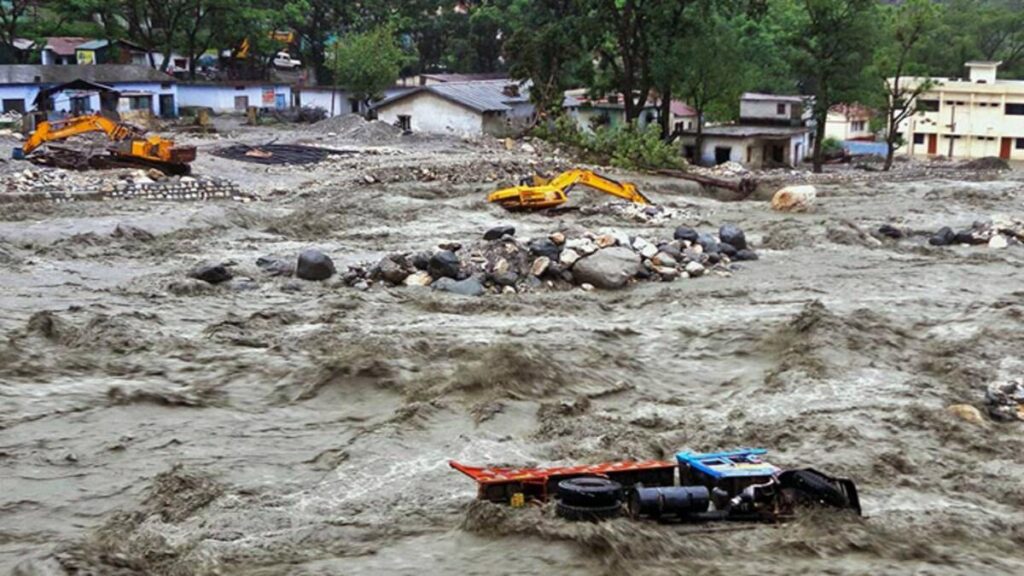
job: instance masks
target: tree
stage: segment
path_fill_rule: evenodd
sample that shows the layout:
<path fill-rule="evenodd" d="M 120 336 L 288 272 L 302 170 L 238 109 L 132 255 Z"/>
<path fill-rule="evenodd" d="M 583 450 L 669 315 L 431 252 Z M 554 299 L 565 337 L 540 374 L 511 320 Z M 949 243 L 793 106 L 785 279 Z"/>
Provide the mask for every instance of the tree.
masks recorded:
<path fill-rule="evenodd" d="M 779 0 L 775 9 L 793 10 L 790 42 L 793 49 L 791 54 L 794 71 L 798 74 L 813 98 L 810 104 L 813 118 L 816 122 L 813 152 L 813 170 L 821 173 L 823 162 L 822 147 L 829 108 L 838 103 L 858 101 L 862 99 L 870 83 L 865 72 L 870 63 L 877 15 L 875 0 L 799 0 L 795 2 Z"/>
<path fill-rule="evenodd" d="M 337 42 L 331 47 L 329 63 L 337 81 L 348 89 L 357 100 L 366 108 L 371 100 L 382 96 L 385 89 L 394 84 L 407 57 L 396 41 L 393 30 L 385 25 L 364 33 L 352 34 Z"/>
<path fill-rule="evenodd" d="M 887 153 L 883 170 L 891 170 L 896 148 L 900 145 L 899 126 L 916 111 L 918 97 L 932 87 L 931 80 L 911 81 L 908 77 L 926 75 L 918 53 L 927 36 L 936 26 L 938 19 L 937 6 L 929 0 L 908 0 L 905 4 L 887 9 L 883 26 L 885 36 L 875 53 L 874 72 L 884 87 L 884 99 L 880 107 L 885 119 Z"/>
<path fill-rule="evenodd" d="M 27 51 L 18 50 L 15 45 L 19 38 L 27 11 L 32 5 L 31 0 L 5 0 L 0 2 L 0 47 L 22 60 Z"/>
<path fill-rule="evenodd" d="M 512 78 L 531 82 L 530 96 L 540 118 L 555 119 L 563 113 L 564 91 L 577 86 L 587 72 L 590 62 L 579 39 L 582 28 L 582 13 L 576 0 L 536 0 L 532 2 L 521 2 L 511 10 L 516 22 L 515 30 L 505 44 L 504 53 L 509 65 L 509 71 Z"/>
<path fill-rule="evenodd" d="M 721 120 L 734 118 L 741 94 L 754 85 L 757 69 L 752 63 L 751 46 L 745 33 L 750 33 L 749 21 L 743 12 L 731 12 L 729 7 L 720 2 L 705 0 L 699 10 L 695 10 L 688 20 L 693 23 L 694 34 L 678 45 L 676 60 L 680 63 L 674 89 L 697 113 L 695 150 L 702 150 L 704 119 L 709 115 Z"/>

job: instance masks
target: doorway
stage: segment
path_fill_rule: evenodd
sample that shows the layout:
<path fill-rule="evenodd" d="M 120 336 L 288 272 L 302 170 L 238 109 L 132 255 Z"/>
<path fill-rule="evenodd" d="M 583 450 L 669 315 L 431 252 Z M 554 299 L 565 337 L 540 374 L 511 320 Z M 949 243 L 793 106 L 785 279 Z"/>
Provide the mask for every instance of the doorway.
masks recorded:
<path fill-rule="evenodd" d="M 930 155 L 935 155 L 937 152 L 937 134 L 928 134 L 927 153 Z"/>
<path fill-rule="evenodd" d="M 247 110 L 249 102 L 248 96 L 235 96 L 234 101 L 234 109 L 237 111 L 243 111 Z"/>
<path fill-rule="evenodd" d="M 715 164 L 722 164 L 730 161 L 731 157 L 731 147 L 715 147 Z"/>
<path fill-rule="evenodd" d="M 168 94 L 159 96 L 160 116 L 163 118 L 174 118 L 176 115 L 174 95 Z"/>
<path fill-rule="evenodd" d="M 1001 145 L 1000 149 L 999 158 L 1009 160 L 1011 156 L 1012 142 L 1012 138 L 1003 137 L 1001 141 Z"/>

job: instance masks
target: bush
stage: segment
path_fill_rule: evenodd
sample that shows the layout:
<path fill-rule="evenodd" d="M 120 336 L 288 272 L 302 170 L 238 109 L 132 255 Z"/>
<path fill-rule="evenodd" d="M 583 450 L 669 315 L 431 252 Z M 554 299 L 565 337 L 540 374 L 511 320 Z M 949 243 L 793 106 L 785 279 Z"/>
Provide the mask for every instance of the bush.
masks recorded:
<path fill-rule="evenodd" d="M 551 125 L 539 125 L 534 131 L 534 136 L 572 148 L 586 161 L 601 164 L 608 164 L 621 168 L 634 170 L 668 168 L 679 168 L 685 165 L 678 149 L 660 139 L 660 128 L 652 124 L 643 129 L 639 129 L 633 125 L 613 128 L 599 126 L 591 134 L 579 130 L 574 119 L 568 116 L 561 116 Z"/>
<path fill-rule="evenodd" d="M 822 153 L 827 156 L 840 155 L 843 153 L 843 145 L 838 139 L 830 137 L 823 140 L 821 145 Z"/>

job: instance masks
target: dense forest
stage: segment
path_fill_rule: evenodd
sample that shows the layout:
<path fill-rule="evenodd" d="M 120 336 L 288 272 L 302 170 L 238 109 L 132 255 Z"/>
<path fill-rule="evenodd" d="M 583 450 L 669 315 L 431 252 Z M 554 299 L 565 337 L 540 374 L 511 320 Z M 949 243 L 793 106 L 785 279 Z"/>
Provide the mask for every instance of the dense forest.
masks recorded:
<path fill-rule="evenodd" d="M 165 57 L 152 59 L 154 67 L 166 67 L 171 52 L 187 56 L 195 64 L 204 54 L 235 55 L 244 44 L 248 61 L 264 65 L 282 47 L 296 52 L 321 83 L 339 83 L 369 98 L 400 76 L 425 72 L 505 72 L 517 79 L 532 81 L 531 96 L 544 115 L 558 116 L 564 90 L 583 86 L 595 93 L 622 93 L 627 118 L 634 119 L 651 93 L 666 107 L 671 99 L 686 100 L 708 119 L 727 120 L 736 114 L 737 96 L 746 89 L 814 95 L 814 115 L 821 122 L 833 103 L 859 101 L 884 110 L 890 122 L 912 94 L 885 82 L 886 78 L 914 76 L 961 76 L 966 60 L 1001 60 L 1003 77 L 1024 77 L 1024 0 L 632 0 L 173 0 L 5 0 L 0 3 L 0 48 L 10 49 L 16 40 L 61 35 L 127 40 Z M 285 46 L 276 30 L 294 33 L 291 45 Z M 661 135 L 668 136 L 667 113 Z"/>

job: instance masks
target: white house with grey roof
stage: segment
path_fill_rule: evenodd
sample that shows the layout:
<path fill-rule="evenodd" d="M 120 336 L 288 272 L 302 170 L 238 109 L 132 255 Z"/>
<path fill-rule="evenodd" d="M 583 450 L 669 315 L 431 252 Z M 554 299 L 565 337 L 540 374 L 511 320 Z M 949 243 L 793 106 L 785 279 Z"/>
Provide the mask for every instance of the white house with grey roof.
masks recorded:
<path fill-rule="evenodd" d="M 699 152 L 697 146 L 698 136 L 696 130 L 684 130 L 679 140 L 683 147 L 683 155 L 692 162 L 707 165 L 735 162 L 754 169 L 782 166 L 796 166 L 807 156 L 812 144 L 812 129 L 808 124 L 808 113 L 804 96 L 746 93 L 741 97 L 739 122 L 732 124 L 703 127 Z"/>
<path fill-rule="evenodd" d="M 419 87 L 385 99 L 373 106 L 378 119 L 414 132 L 442 133 L 463 136 L 476 136 L 487 134 L 500 137 L 517 134 L 528 126 L 534 114 L 534 107 L 529 100 L 528 85 L 504 79 L 496 80 L 439 83 Z"/>
<path fill-rule="evenodd" d="M 100 92 L 112 91 L 118 94 L 117 110 L 121 112 L 148 111 L 155 115 L 169 117 L 177 114 L 177 80 L 171 76 L 146 66 L 111 64 L 93 65 L 0 65 L 0 106 L 3 112 L 12 111 L 24 112 L 36 109 L 36 99 L 41 90 L 79 80 L 96 85 L 97 89 L 84 88 L 61 91 L 52 95 L 44 107 L 56 113 L 78 113 L 99 111 L 101 107 Z"/>

